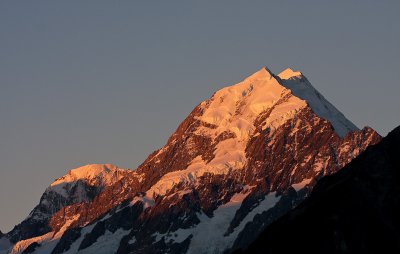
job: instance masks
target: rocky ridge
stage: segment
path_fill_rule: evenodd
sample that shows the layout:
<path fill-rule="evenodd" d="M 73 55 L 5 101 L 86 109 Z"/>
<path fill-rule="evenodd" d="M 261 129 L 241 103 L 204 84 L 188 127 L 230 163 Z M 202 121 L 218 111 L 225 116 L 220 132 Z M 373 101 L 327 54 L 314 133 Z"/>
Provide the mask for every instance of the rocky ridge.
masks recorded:
<path fill-rule="evenodd" d="M 400 211 L 400 161 L 398 155 L 400 151 L 400 126 L 391 132 L 379 143 L 370 147 L 362 154 L 335 174 L 325 177 L 319 181 L 313 190 L 309 198 L 296 208 L 266 228 L 244 253 L 290 253 L 294 252 L 319 253 L 400 253 L 400 220 L 398 215 Z"/>

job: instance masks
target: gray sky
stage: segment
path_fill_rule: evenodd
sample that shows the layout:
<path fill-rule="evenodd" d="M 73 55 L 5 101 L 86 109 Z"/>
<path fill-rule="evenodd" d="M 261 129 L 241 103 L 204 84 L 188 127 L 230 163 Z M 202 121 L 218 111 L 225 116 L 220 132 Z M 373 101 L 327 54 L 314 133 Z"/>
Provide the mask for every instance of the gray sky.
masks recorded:
<path fill-rule="evenodd" d="M 124 168 L 135 168 L 150 153 L 160 147 L 195 105 L 207 98 L 217 89 L 235 83 L 264 66 L 277 73 L 287 67 L 302 71 L 319 91 L 360 128 L 368 124 L 383 135 L 400 123 L 399 111 L 400 107 L 399 61 L 400 57 L 400 6 L 399 1 L 367 1 L 301 1 L 278 1 L 274 4 L 263 1 L 199 1 L 195 4 L 184 1 L 161 1 L 157 4 L 132 1 L 127 2 L 77 1 L 1 1 L 0 9 L 0 230 L 7 231 L 23 219 L 38 202 L 43 191 L 55 179 L 65 174 L 68 169 L 91 163 L 112 163 Z"/>

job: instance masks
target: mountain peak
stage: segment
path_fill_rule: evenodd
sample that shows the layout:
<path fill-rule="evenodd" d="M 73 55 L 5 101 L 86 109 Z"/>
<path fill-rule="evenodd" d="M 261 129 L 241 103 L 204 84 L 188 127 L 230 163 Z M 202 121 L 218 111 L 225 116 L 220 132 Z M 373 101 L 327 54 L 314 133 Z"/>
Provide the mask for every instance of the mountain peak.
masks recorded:
<path fill-rule="evenodd" d="M 89 164 L 84 166 L 70 170 L 67 174 L 62 177 L 55 180 L 51 185 L 53 186 L 62 183 L 73 182 L 78 180 L 81 179 L 89 180 L 98 177 L 103 177 L 111 174 L 121 170 L 117 166 L 109 164 Z"/>
<path fill-rule="evenodd" d="M 289 68 L 286 69 L 277 75 L 283 80 L 285 80 L 295 77 L 301 77 L 304 75 L 299 71 L 294 71 L 293 69 Z"/>
<path fill-rule="evenodd" d="M 271 79 L 274 75 L 267 67 L 263 67 L 257 71 L 246 78 L 245 80 L 249 80 L 264 79 Z"/>
<path fill-rule="evenodd" d="M 125 173 L 130 170 L 121 169 L 114 165 L 110 164 L 90 164 L 81 167 L 70 170 L 67 174 L 55 180 L 49 187 L 46 191 L 53 191 L 65 196 L 66 194 L 66 190 L 67 186 L 75 186 L 76 182 L 82 181 L 92 186 L 98 186 L 100 187 L 109 185 L 117 181 L 122 178 Z"/>
<path fill-rule="evenodd" d="M 110 164 L 90 164 L 74 169 L 70 170 L 69 173 L 75 175 L 75 176 L 80 178 L 89 177 L 92 175 L 97 175 L 104 172 L 108 173 L 108 172 L 117 170 L 118 168 L 117 166 Z"/>

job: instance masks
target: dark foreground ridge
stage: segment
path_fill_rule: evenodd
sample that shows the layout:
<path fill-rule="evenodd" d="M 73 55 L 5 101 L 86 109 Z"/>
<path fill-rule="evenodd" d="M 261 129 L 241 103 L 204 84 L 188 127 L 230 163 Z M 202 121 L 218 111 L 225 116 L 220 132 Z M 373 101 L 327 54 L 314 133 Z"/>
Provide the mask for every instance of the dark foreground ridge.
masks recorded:
<path fill-rule="evenodd" d="M 370 147 L 356 159 L 334 175 L 326 176 L 316 185 L 309 198 L 295 209 L 274 223 L 272 223 L 244 253 L 379 253 L 400 253 L 400 126 L 394 130 L 378 144 Z"/>

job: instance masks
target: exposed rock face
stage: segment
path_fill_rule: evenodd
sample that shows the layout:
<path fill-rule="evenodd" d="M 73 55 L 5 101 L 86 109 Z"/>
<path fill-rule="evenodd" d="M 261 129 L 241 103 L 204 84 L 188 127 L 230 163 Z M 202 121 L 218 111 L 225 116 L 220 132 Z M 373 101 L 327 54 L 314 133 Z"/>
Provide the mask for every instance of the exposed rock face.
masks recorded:
<path fill-rule="evenodd" d="M 269 226 L 249 248 L 246 252 L 251 253 L 290 253 L 294 252 L 307 253 L 400 253 L 400 247 L 400 195 L 400 161 L 399 157 L 400 151 L 400 127 L 397 127 L 377 145 L 369 147 L 365 152 L 355 159 L 336 174 L 325 177 L 318 182 L 310 196 L 306 201 L 274 223 Z"/>
<path fill-rule="evenodd" d="M 51 231 L 49 221 L 53 215 L 68 206 L 74 204 L 84 202 L 90 202 L 103 191 L 105 187 L 111 185 L 119 179 L 126 175 L 130 175 L 131 171 L 119 169 L 112 165 L 106 164 L 107 165 L 94 164 L 71 170 L 68 174 L 54 181 L 45 191 L 41 198 L 39 203 L 32 211 L 28 217 L 11 231 L 7 235 L 12 242 L 16 242 L 22 240 L 42 235 Z"/>
<path fill-rule="evenodd" d="M 199 104 L 181 124 L 163 148 L 153 153 L 134 171 L 97 169 L 79 171 L 79 177 L 63 177 L 51 186 L 61 185 L 65 187 L 56 191 L 46 191 L 40 205 L 30 215 L 38 213 L 45 219 L 27 219 L 7 235 L 17 246 L 28 246 L 32 237 L 39 237 L 35 250 L 38 254 L 45 249 L 57 253 L 217 253 L 247 246 L 269 224 L 288 212 L 306 197 L 320 178 L 336 172 L 369 146 L 378 142 L 381 137 L 369 127 L 359 130 L 317 92 L 302 74 L 288 70 L 276 76 L 265 67 L 236 85 L 219 90 L 209 99 Z M 40 225 L 37 231 L 34 225 Z"/>

